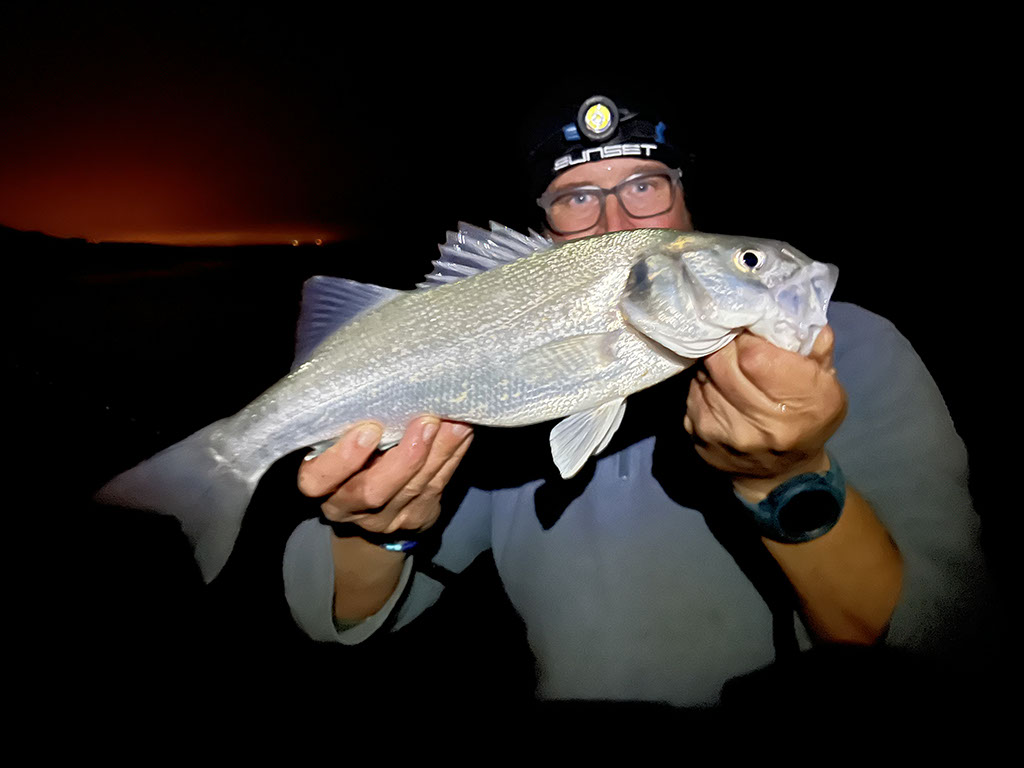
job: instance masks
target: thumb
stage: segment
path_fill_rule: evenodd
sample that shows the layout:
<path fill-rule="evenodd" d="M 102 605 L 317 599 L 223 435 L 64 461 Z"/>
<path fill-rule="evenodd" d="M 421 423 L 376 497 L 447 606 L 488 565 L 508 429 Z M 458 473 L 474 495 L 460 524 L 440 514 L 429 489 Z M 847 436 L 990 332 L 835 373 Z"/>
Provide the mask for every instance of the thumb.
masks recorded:
<path fill-rule="evenodd" d="M 374 422 L 364 422 L 353 427 L 336 443 L 315 459 L 304 461 L 299 471 L 298 484 L 300 492 L 307 496 L 315 498 L 333 492 L 342 483 L 362 468 L 376 450 L 382 433 L 380 425 Z"/>
<path fill-rule="evenodd" d="M 830 369 L 833 367 L 834 345 L 835 339 L 833 330 L 829 325 L 825 325 L 820 331 L 810 352 L 808 358 L 815 361 L 824 369 Z"/>

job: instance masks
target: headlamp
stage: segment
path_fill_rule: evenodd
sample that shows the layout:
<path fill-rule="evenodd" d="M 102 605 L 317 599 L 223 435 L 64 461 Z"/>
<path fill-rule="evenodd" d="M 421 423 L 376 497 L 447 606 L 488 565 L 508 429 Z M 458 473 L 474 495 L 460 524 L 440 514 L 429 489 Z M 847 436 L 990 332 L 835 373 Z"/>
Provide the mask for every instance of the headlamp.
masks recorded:
<path fill-rule="evenodd" d="M 670 168 L 687 166 L 687 157 L 666 139 L 667 128 L 664 122 L 653 123 L 602 95 L 595 95 L 583 101 L 575 111 L 575 120 L 563 124 L 544 138 L 530 153 L 532 184 L 537 197 L 541 195 L 555 177 L 564 170 L 577 165 L 617 157 L 635 157 L 660 161 Z"/>

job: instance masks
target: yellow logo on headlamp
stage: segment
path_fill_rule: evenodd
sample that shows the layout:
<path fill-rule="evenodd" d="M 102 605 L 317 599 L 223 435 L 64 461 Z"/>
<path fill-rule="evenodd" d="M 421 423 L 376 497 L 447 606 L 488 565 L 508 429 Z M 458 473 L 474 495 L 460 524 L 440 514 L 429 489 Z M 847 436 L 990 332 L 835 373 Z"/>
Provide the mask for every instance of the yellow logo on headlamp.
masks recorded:
<path fill-rule="evenodd" d="M 607 106 L 601 103 L 597 103 L 588 108 L 585 114 L 584 121 L 588 129 L 595 133 L 599 134 L 607 130 L 611 123 L 611 113 Z"/>

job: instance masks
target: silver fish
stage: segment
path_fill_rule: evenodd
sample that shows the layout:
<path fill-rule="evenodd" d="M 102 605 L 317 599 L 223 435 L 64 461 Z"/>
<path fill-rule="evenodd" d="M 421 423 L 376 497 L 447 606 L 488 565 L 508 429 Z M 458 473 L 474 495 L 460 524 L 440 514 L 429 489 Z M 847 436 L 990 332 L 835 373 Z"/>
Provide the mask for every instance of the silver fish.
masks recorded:
<path fill-rule="evenodd" d="M 240 412 L 212 424 L 110 481 L 97 495 L 100 501 L 176 515 L 195 548 L 196 558 L 208 582 L 219 572 L 232 550 L 246 508 L 260 478 L 275 460 L 297 449 L 336 440 L 353 422 L 372 418 L 383 425 L 382 447 L 397 443 L 411 419 L 426 414 L 482 425 L 516 427 L 560 418 L 550 435 L 553 458 L 563 477 L 570 477 L 606 446 L 620 424 L 628 395 L 664 380 L 726 345 L 745 327 L 781 347 L 807 355 L 823 325 L 837 274 L 836 267 L 816 262 L 782 242 L 660 229 L 631 230 L 577 240 L 556 246 L 532 232 L 529 237 L 492 223 L 492 232 L 465 226 L 450 237 L 421 291 L 403 292 L 332 278 L 319 278 L 307 286 L 299 344 L 309 358 Z"/>

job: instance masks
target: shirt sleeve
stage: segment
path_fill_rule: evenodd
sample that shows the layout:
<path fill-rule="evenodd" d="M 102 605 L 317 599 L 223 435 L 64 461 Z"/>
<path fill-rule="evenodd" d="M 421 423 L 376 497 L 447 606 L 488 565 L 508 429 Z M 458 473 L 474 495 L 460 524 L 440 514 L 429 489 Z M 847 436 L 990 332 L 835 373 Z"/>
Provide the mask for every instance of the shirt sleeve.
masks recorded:
<path fill-rule="evenodd" d="M 910 343 L 889 321 L 853 305 L 840 305 L 832 315 L 836 334 L 836 369 L 850 399 L 847 419 L 828 445 L 850 482 L 867 499 L 899 548 L 904 566 L 901 596 L 889 626 L 887 644 L 935 655 L 957 650 L 980 631 L 992 592 L 980 544 L 980 519 L 974 511 L 967 484 L 967 453 L 938 388 Z"/>
<path fill-rule="evenodd" d="M 482 552 L 490 547 L 490 494 L 485 491 L 471 488 L 442 535 L 442 543 L 432 562 L 433 568 L 423 568 L 414 555 L 407 556 L 396 591 L 377 613 L 351 627 L 339 628 L 335 626 L 333 613 L 334 567 L 329 528 L 316 520 L 307 520 L 297 527 L 286 544 L 283 561 L 283 571 L 285 596 L 295 623 L 313 640 L 354 645 L 365 641 L 384 626 L 394 613 L 393 627 L 398 630 L 412 621 L 436 602 L 443 591 L 444 585 L 426 571 L 460 573 Z"/>
<path fill-rule="evenodd" d="M 300 628 L 312 639 L 323 642 L 337 642 L 348 645 L 357 644 L 367 639 L 383 625 L 408 587 L 413 565 L 413 556 L 407 557 L 395 592 L 377 613 L 348 628 L 340 629 L 335 626 L 333 610 L 334 578 L 334 565 L 331 552 L 330 529 L 316 520 L 307 520 L 296 528 L 286 544 L 283 565 L 285 595 L 293 617 Z"/>

